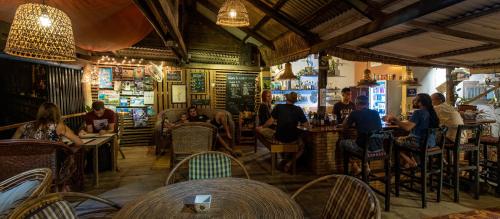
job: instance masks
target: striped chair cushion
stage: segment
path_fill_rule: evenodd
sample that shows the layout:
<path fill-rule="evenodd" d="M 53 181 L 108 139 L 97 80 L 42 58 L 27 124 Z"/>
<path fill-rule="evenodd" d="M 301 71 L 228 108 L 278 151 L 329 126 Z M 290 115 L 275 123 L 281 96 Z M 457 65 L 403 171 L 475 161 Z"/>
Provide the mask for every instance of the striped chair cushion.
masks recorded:
<path fill-rule="evenodd" d="M 189 162 L 189 179 L 191 180 L 216 178 L 231 177 L 231 159 L 223 155 L 219 154 L 202 154 L 193 158 Z"/>
<path fill-rule="evenodd" d="M 57 201 L 37 211 L 28 218 L 33 219 L 52 219 L 56 218 L 73 219 L 77 219 L 76 214 L 74 210 L 67 201 Z"/>
<path fill-rule="evenodd" d="M 369 187 L 363 186 L 362 182 L 355 181 L 345 176 L 340 176 L 335 183 L 335 184 L 331 191 L 329 198 L 325 207 L 323 210 L 321 218 L 343 218 L 348 219 L 367 218 L 365 219 L 371 218 L 375 215 L 377 210 L 374 198 L 368 191 Z"/>

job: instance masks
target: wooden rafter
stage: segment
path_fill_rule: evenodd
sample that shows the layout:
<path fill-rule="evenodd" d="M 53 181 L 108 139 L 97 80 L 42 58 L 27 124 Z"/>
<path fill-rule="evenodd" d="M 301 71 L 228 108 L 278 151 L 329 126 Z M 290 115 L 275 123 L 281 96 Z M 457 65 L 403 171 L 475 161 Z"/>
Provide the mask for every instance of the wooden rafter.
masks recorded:
<path fill-rule="evenodd" d="M 498 12 L 500 12 L 500 3 L 496 3 L 496 4 L 468 11 L 458 16 L 439 22 L 433 24 L 441 27 L 445 27 L 455 25 L 469 21 L 483 16 Z M 379 40 L 367 43 L 359 46 L 365 48 L 369 48 L 384 44 L 401 39 L 417 35 L 426 32 L 426 30 L 420 29 L 413 29 L 406 32 L 400 33 L 385 37 Z"/>
<path fill-rule="evenodd" d="M 377 55 L 381 56 L 394 58 L 407 61 L 410 63 L 414 62 L 426 64 L 433 66 L 450 67 L 457 67 L 459 66 L 464 67 L 468 67 L 469 66 L 462 64 L 464 63 L 443 62 L 432 60 L 422 58 L 412 57 L 396 54 L 386 52 L 378 51 L 373 50 L 365 48 L 361 48 L 347 45 L 343 45 L 339 47 L 342 48 L 348 49 L 354 51 L 359 51 L 364 53 Z"/>
<path fill-rule="evenodd" d="M 500 39 L 493 38 L 475 34 L 473 33 L 451 29 L 445 27 L 437 26 L 439 25 L 428 24 L 416 21 L 412 21 L 407 24 L 430 32 L 438 33 L 470 40 L 479 41 L 492 44 L 499 45 L 500 45 Z"/>
<path fill-rule="evenodd" d="M 342 0 L 345 2 L 352 6 L 352 7 L 364 16 L 368 18 L 373 21 L 374 20 L 378 18 L 382 18 L 386 16 L 386 15 L 376 8 L 371 5 L 360 0 Z"/>
<path fill-rule="evenodd" d="M 252 36 L 255 39 L 261 43 L 265 46 L 273 50 L 274 50 L 274 44 L 270 41 L 266 39 L 259 34 L 252 30 L 248 28 L 237 28 L 244 32 L 248 35 Z M 215 14 L 219 13 L 218 12 L 218 8 L 207 0 L 198 0 L 197 2 L 210 11 Z"/>
<path fill-rule="evenodd" d="M 291 31 L 295 33 L 300 36 L 306 40 L 310 42 L 317 42 L 319 41 L 319 37 L 315 34 L 304 28 L 300 26 L 286 17 L 280 13 L 279 13 L 265 3 L 260 0 L 247 0 L 247 2 L 248 2 L 275 20 L 279 23 L 286 27 Z"/>
<path fill-rule="evenodd" d="M 335 47 L 370 34 L 377 32 L 396 25 L 401 24 L 422 16 L 442 9 L 463 1 L 464 0 L 444 0 L 440 1 L 430 0 L 422 0 L 389 14 L 388 15 L 361 26 L 341 35 L 325 41 L 316 44 L 311 47 L 311 52 L 316 53 L 320 51 L 331 47 Z"/>
<path fill-rule="evenodd" d="M 472 53 L 496 49 L 500 48 L 500 45 L 491 44 L 488 44 L 484 45 L 455 50 L 428 55 L 422 56 L 419 58 L 428 59 L 434 59 L 438 58 L 454 56 L 459 55 Z"/>
<path fill-rule="evenodd" d="M 272 18 L 266 14 L 251 30 L 254 31 L 254 32 L 258 30 L 266 23 Z M 278 0 L 273 6 L 272 8 L 275 10 L 279 11 L 288 0 Z M 250 36 L 250 34 L 247 34 L 243 40 L 245 42 Z"/>
<path fill-rule="evenodd" d="M 145 16 L 151 24 L 162 40 L 167 48 L 172 47 L 172 49 L 180 59 L 187 59 L 187 50 L 184 43 L 182 36 L 181 36 L 177 25 L 168 20 L 168 17 L 173 18 L 173 14 L 171 12 L 167 15 L 168 12 L 164 11 L 159 1 L 157 0 L 133 0 L 134 2 Z M 170 37 L 177 43 L 173 47 L 168 40 Z"/>

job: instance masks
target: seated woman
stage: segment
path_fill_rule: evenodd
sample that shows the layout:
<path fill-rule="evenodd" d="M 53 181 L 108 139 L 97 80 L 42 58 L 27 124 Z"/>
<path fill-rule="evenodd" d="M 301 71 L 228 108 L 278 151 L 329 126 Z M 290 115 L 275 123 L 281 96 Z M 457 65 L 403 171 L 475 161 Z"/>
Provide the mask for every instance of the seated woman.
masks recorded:
<path fill-rule="evenodd" d="M 431 97 L 427 94 L 419 93 L 413 101 L 413 108 L 415 109 L 409 121 L 401 121 L 396 117 L 392 115 L 386 116 L 386 121 L 394 123 L 403 129 L 411 133 L 407 136 L 396 138 L 396 146 L 403 147 L 419 147 L 427 145 L 434 146 L 436 145 L 436 135 L 428 136 L 428 142 L 421 142 L 426 138 L 428 128 L 439 128 L 439 119 L 433 107 Z M 409 154 L 401 153 L 405 168 L 416 167 L 418 162 Z"/>
<path fill-rule="evenodd" d="M 59 108 L 53 103 L 46 102 L 40 106 L 36 117 L 36 121 L 29 122 L 18 128 L 12 138 L 15 139 L 34 139 L 41 140 L 58 141 L 62 141 L 62 135 L 70 140 L 77 146 L 83 145 L 82 141 L 78 136 L 73 133 L 73 131 L 64 124 L 62 118 Z"/>

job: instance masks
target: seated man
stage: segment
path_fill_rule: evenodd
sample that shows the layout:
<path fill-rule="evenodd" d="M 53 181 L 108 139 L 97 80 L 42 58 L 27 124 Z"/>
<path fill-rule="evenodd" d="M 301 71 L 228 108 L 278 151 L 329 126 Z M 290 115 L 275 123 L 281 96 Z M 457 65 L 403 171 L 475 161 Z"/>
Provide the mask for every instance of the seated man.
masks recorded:
<path fill-rule="evenodd" d="M 357 139 L 345 139 L 340 142 L 340 147 L 345 150 L 355 153 L 362 153 L 362 147 L 367 143 L 371 135 L 375 132 L 381 130 L 382 127 L 381 120 L 377 111 L 368 108 L 369 104 L 369 98 L 366 96 L 358 96 L 356 99 L 355 108 L 343 122 L 343 128 L 350 128 L 354 127 L 357 131 Z M 352 168 L 355 175 L 359 174 L 361 170 L 355 162 L 351 162 Z M 368 150 L 373 151 L 383 150 L 380 145 L 370 144 Z"/>
<path fill-rule="evenodd" d="M 454 142 L 456 137 L 458 126 L 464 124 L 463 120 L 460 114 L 457 109 L 445 102 L 446 101 L 445 96 L 441 93 L 435 93 L 431 95 L 432 104 L 441 124 L 439 125 L 444 125 L 448 127 L 448 131 L 446 137 L 448 141 Z M 466 133 L 463 131 L 461 138 L 461 143 L 465 142 L 466 137 Z"/>
<path fill-rule="evenodd" d="M 92 105 L 93 110 L 85 115 L 86 130 L 80 131 L 79 136 L 84 135 L 88 133 L 100 133 L 98 134 L 115 133 L 115 128 L 116 119 L 115 113 L 111 110 L 104 107 L 104 103 L 101 101 L 95 101 Z"/>
<path fill-rule="evenodd" d="M 432 105 L 431 97 L 427 94 L 423 93 L 419 93 L 416 98 L 413 99 L 413 108 L 415 109 L 409 121 L 401 121 L 396 117 L 392 115 L 386 116 L 386 121 L 394 123 L 403 129 L 411 133 L 407 136 L 399 137 L 394 140 L 397 147 L 405 147 L 418 148 L 427 145 L 433 148 L 436 144 L 436 137 L 434 133 L 432 136 L 427 136 L 427 131 L 430 128 L 439 128 L 439 119 Z M 411 154 L 402 153 L 400 155 L 403 160 L 404 168 L 417 167 L 418 164 Z M 423 142 L 426 136 L 427 142 Z"/>
<path fill-rule="evenodd" d="M 285 164 L 285 172 L 288 172 L 294 160 L 297 160 L 302 154 L 304 150 L 303 144 L 300 137 L 300 130 L 296 127 L 301 123 L 306 126 L 310 126 L 302 109 L 294 104 L 297 100 L 297 93 L 292 92 L 285 95 L 286 99 L 286 104 L 279 104 L 273 109 L 271 113 L 271 117 L 261 126 L 257 127 L 257 131 L 270 141 L 274 139 L 286 143 L 297 142 L 299 146 L 299 151 L 290 161 Z M 278 121 L 277 122 L 276 130 L 269 129 L 268 127 L 274 124 L 274 121 Z"/>

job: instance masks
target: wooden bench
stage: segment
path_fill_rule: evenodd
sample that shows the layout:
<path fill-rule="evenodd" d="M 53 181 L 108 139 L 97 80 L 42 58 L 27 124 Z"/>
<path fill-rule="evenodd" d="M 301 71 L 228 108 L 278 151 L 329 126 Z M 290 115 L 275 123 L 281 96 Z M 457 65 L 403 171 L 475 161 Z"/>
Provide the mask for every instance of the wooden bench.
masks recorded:
<path fill-rule="evenodd" d="M 297 153 L 299 150 L 299 146 L 298 144 L 294 142 L 290 143 L 286 143 L 282 142 L 276 140 L 270 141 L 267 139 L 261 134 L 257 132 L 256 131 L 256 136 L 257 140 L 255 142 L 256 146 L 257 145 L 259 141 L 270 150 L 271 156 L 271 174 L 274 175 L 274 169 L 275 171 L 277 153 Z M 293 160 L 292 167 L 293 174 L 295 174 L 296 170 L 296 160 Z"/>

